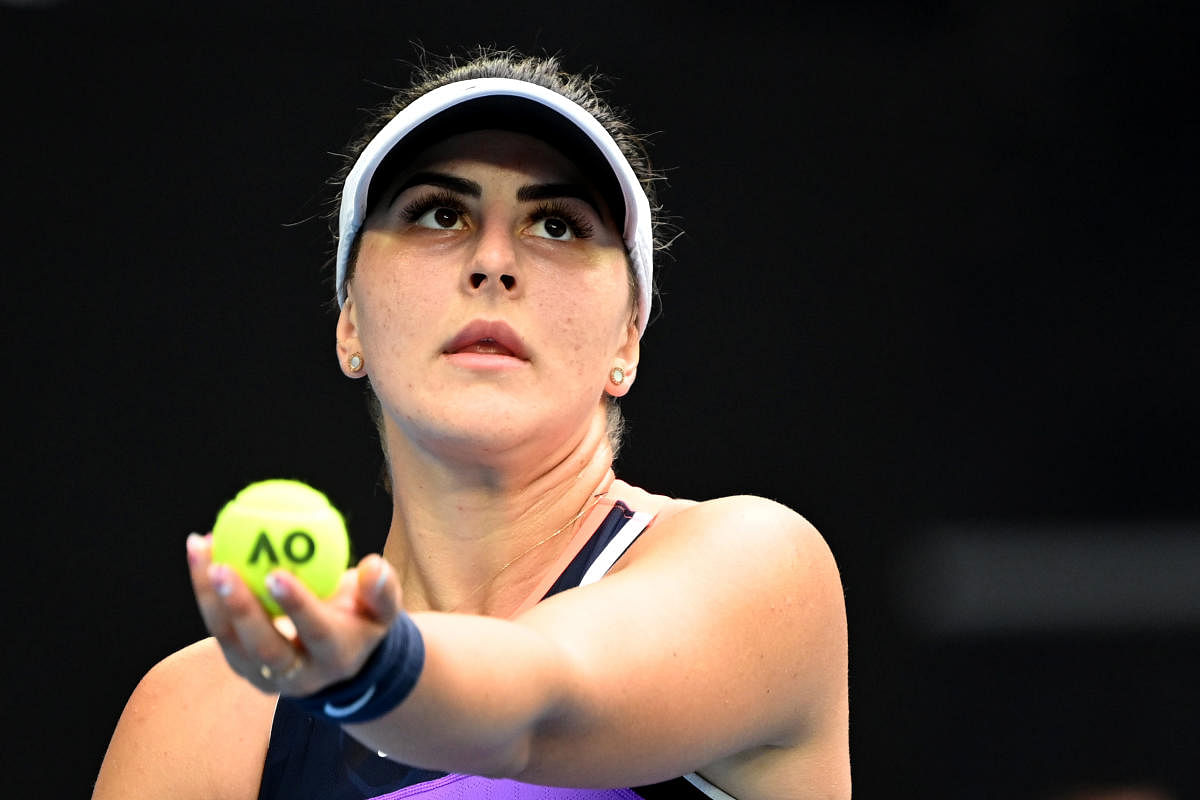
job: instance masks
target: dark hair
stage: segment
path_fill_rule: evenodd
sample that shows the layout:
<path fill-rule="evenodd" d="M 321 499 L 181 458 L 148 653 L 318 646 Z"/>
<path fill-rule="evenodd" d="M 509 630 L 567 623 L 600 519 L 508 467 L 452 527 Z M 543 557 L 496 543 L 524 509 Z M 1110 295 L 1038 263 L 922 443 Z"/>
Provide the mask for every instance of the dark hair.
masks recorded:
<path fill-rule="evenodd" d="M 418 98 L 439 87 L 460 81 L 484 78 L 510 78 L 538 85 L 566 97 L 589 112 L 610 134 L 631 166 L 650 202 L 655 252 L 661 252 L 670 241 L 662 233 L 665 226 L 654 185 L 661 179 L 651 168 L 645 139 L 634 131 L 625 112 L 603 100 L 599 73 L 577 74 L 565 72 L 556 56 L 530 57 L 513 50 L 479 47 L 471 57 L 462 59 L 453 55 L 430 59 L 424 53 L 421 62 L 413 66 L 411 85 L 396 92 L 390 100 L 370 113 L 361 134 L 348 145 L 343 166 L 331 180 L 335 188 L 331 211 L 332 229 L 336 231 L 342 188 L 352 167 L 371 140 L 393 117 Z M 609 440 L 615 457 L 619 451 L 625 424 L 616 402 L 606 394 Z M 368 404 L 386 452 L 380 404 L 373 391 L 368 391 Z M 345 281 L 349 283 L 353 275 L 361 237 L 361 232 L 351 246 Z M 631 293 L 636 297 L 636 277 L 630 267 L 629 274 Z M 652 297 L 656 287 L 650 286 Z"/>
<path fill-rule="evenodd" d="M 393 117 L 418 98 L 439 87 L 460 81 L 491 77 L 521 80 L 551 90 L 569 99 L 589 112 L 611 135 L 637 176 L 650 203 L 655 251 L 663 251 L 669 242 L 662 232 L 665 224 L 656 196 L 655 184 L 661 179 L 651 167 L 645 138 L 634 131 L 625 112 L 604 100 L 599 85 L 603 79 L 598 73 L 576 74 L 564 71 L 556 56 L 530 57 L 510 49 L 502 50 L 480 47 L 472 58 L 464 61 L 453 55 L 420 62 L 413 66 L 411 87 L 398 90 L 389 101 L 370 112 L 361 134 L 348 145 L 343 166 L 331 180 L 335 190 L 330 210 L 332 229 L 336 231 L 342 188 L 352 167 L 371 140 Z M 361 235 L 352 244 L 345 282 L 352 278 Z"/>

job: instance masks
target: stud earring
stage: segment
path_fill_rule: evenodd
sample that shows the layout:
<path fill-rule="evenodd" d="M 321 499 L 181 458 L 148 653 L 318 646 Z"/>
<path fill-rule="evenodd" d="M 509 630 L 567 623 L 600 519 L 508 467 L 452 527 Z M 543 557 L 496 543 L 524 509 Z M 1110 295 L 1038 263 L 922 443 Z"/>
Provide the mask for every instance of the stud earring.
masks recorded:
<path fill-rule="evenodd" d="M 614 366 L 610 371 L 609 378 L 611 383 L 620 386 L 624 381 L 626 376 L 623 368 L 619 366 Z"/>
<path fill-rule="evenodd" d="M 361 353 L 356 352 L 349 357 L 347 363 L 348 369 L 352 372 L 358 372 L 362 370 L 364 362 Z"/>

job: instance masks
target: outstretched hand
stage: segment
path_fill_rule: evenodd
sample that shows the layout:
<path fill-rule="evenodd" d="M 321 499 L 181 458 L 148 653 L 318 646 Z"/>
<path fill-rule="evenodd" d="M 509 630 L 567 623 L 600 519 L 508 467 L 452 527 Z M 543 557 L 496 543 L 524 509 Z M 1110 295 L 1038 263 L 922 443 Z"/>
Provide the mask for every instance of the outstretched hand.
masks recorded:
<path fill-rule="evenodd" d="M 231 669 L 264 692 L 295 696 L 308 695 L 357 674 L 402 608 L 401 591 L 395 572 L 380 555 L 369 555 L 343 574 L 334 596 L 325 601 L 317 597 L 295 576 L 284 570 L 276 570 L 267 577 L 267 588 L 287 616 L 273 619 L 259 600 L 229 565 L 212 563 L 211 535 L 192 534 L 187 541 L 189 571 L 196 599 L 206 627 L 219 644 Z"/>

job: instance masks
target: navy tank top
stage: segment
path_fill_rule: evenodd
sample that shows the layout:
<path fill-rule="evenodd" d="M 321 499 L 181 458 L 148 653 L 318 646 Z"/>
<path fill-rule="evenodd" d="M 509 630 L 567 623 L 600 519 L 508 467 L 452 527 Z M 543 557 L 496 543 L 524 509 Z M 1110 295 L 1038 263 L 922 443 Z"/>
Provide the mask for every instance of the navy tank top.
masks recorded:
<path fill-rule="evenodd" d="M 258 800 L 401 800 L 409 797 L 424 800 L 700 800 L 735 800 L 694 773 L 649 786 L 611 789 L 587 789 L 548 787 L 508 780 L 424 770 L 399 764 L 364 746 L 335 724 L 306 715 L 284 697 L 277 702 Z M 653 519 L 651 515 L 633 511 L 619 500 L 545 596 L 600 580 Z"/>

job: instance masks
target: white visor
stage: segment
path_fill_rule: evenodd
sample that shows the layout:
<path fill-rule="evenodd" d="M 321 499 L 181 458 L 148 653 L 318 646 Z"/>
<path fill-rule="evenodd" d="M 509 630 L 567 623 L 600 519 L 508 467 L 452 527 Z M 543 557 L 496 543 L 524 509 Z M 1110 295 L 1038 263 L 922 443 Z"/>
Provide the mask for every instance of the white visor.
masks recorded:
<path fill-rule="evenodd" d="M 519 130 L 537 136 L 539 110 L 549 109 L 554 120 L 567 120 L 571 133 L 582 134 L 595 152 L 582 154 L 597 162 L 601 159 L 611 173 L 623 205 L 623 220 L 620 207 L 609 209 L 622 225 L 622 236 L 637 279 L 638 289 L 637 323 L 640 335 L 646 330 L 652 301 L 653 244 L 649 201 L 638 178 L 608 131 L 585 109 L 556 92 L 528 82 L 506 78 L 483 78 L 446 84 L 421 96 L 392 118 L 366 146 L 346 178 L 341 199 L 336 269 L 336 289 L 339 306 L 345 302 L 345 283 L 352 246 L 360 232 L 368 209 L 372 179 L 387 157 L 418 128 L 454 109 L 458 111 L 479 110 L 482 119 L 455 132 L 486 127 L 510 129 L 513 117 L 527 118 Z M 509 123 L 486 125 L 491 112 L 503 117 Z M 492 98 L 486 105 L 481 101 Z"/>

